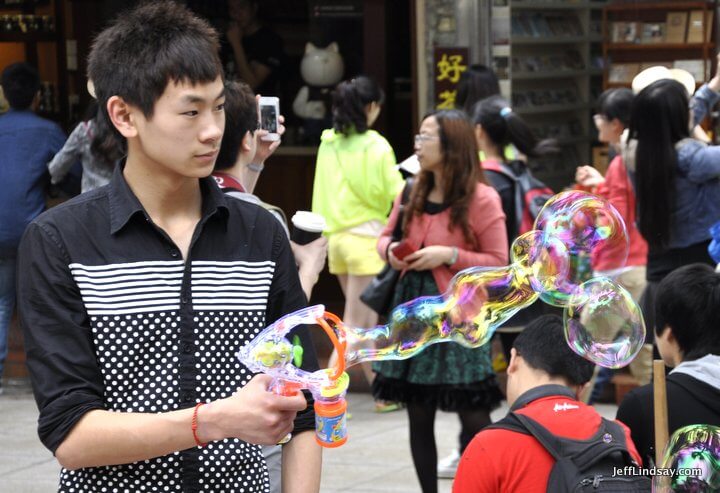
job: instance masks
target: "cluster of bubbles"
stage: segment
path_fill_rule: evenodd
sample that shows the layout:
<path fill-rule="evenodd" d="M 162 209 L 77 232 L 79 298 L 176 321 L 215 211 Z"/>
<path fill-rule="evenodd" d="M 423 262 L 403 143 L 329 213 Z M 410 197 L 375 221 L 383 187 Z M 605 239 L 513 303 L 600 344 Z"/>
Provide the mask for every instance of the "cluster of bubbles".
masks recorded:
<path fill-rule="evenodd" d="M 538 300 L 563 309 L 566 338 L 571 349 L 581 356 L 601 366 L 618 369 L 629 364 L 644 345 L 645 327 L 640 309 L 627 290 L 610 278 L 589 276 L 581 267 L 589 264 L 594 256 L 610 251 L 617 262 L 616 269 L 624 266 L 628 250 L 628 237 L 622 217 L 610 203 L 600 197 L 580 191 L 569 191 L 556 195 L 548 201 L 537 216 L 533 230 L 521 235 L 511 244 L 511 265 L 500 267 L 474 267 L 461 271 L 453 279 L 444 295 L 421 297 L 398 306 L 391 313 L 387 324 L 370 329 L 337 328 L 347 344 L 346 361 L 347 366 L 365 361 L 404 359 L 414 356 L 429 345 L 440 342 L 454 341 L 468 347 L 478 347 L 488 342 L 496 330 L 518 312 Z"/>
<path fill-rule="evenodd" d="M 707 493 L 720 491 L 720 428 L 709 425 L 691 425 L 679 429 L 673 434 L 665 449 L 662 461 L 659 466 L 672 474 L 655 476 L 653 483 L 653 492 L 660 493 Z"/>

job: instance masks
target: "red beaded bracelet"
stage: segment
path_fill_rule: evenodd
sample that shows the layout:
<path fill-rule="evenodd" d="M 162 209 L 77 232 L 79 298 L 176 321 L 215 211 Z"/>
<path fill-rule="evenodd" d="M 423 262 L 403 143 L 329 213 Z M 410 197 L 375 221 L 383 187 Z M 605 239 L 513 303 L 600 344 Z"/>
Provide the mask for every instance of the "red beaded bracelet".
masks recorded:
<path fill-rule="evenodd" d="M 199 439 L 197 433 L 198 424 L 197 419 L 198 409 L 206 403 L 202 402 L 195 405 L 191 423 L 191 426 L 193 437 L 198 447 L 203 447 L 207 446 L 207 443 L 202 443 Z"/>

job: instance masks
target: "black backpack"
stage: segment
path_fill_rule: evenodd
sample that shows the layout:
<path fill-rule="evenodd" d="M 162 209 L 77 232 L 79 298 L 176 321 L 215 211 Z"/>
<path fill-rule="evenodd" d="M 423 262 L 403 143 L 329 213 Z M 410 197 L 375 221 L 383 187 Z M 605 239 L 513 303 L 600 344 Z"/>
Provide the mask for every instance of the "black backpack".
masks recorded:
<path fill-rule="evenodd" d="M 581 493 L 588 492 L 599 493 L 612 492 L 635 493 L 651 491 L 651 479 L 644 476 L 613 476 L 616 467 L 620 469 L 627 467 L 638 468 L 638 464 L 634 461 L 627 448 L 624 431 L 619 424 L 603 418 L 597 433 L 587 440 L 576 440 L 558 437 L 554 435 L 536 421 L 519 413 L 511 412 L 504 418 L 484 429 L 504 429 L 533 436 L 554 458 L 556 462 L 551 471 L 548 481 L 546 491 L 550 493 Z"/>
<path fill-rule="evenodd" d="M 541 181 L 533 176 L 527 164 L 519 161 L 515 161 L 508 163 L 499 163 L 495 161 L 485 161 L 482 165 L 484 170 L 493 171 L 506 177 L 514 183 L 515 205 L 515 216 L 517 224 L 517 233 L 522 234 L 533 229 L 534 223 L 540 211 L 548 200 L 556 193 Z"/>

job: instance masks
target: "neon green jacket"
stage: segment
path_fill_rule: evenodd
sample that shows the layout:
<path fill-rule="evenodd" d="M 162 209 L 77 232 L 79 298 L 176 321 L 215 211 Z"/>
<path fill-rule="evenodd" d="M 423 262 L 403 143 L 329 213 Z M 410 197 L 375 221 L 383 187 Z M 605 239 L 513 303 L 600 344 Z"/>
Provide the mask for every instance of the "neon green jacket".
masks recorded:
<path fill-rule="evenodd" d="M 352 134 L 346 137 L 332 129 L 323 131 L 317 157 L 313 190 L 312 211 L 323 215 L 327 222 L 326 234 L 331 234 L 373 220 L 377 220 L 385 224 L 394 199 L 401 190 L 404 182 L 401 175 L 395 167 L 396 159 L 392 148 L 385 138 L 372 129 L 360 134 Z"/>

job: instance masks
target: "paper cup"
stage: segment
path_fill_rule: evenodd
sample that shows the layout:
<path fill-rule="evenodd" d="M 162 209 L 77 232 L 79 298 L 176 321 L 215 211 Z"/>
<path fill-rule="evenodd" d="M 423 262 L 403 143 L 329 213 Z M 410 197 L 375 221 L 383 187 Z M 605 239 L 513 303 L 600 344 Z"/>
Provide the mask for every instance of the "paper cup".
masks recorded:
<path fill-rule="evenodd" d="M 292 218 L 293 229 L 291 233 L 291 240 L 298 244 L 303 245 L 311 242 L 320 237 L 323 231 L 326 227 L 326 221 L 321 215 L 307 211 L 298 211 Z"/>

